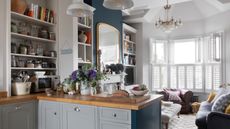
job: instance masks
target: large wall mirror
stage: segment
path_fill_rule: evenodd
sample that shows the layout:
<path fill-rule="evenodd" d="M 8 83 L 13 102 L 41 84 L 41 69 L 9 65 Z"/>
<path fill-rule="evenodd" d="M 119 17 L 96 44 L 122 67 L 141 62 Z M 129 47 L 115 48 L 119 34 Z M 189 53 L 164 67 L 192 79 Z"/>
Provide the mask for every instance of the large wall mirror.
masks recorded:
<path fill-rule="evenodd" d="M 114 27 L 108 24 L 104 23 L 98 23 L 97 26 L 97 64 L 99 69 L 103 68 L 102 67 L 107 65 L 120 63 L 120 34 L 119 30 L 118 30 Z"/>

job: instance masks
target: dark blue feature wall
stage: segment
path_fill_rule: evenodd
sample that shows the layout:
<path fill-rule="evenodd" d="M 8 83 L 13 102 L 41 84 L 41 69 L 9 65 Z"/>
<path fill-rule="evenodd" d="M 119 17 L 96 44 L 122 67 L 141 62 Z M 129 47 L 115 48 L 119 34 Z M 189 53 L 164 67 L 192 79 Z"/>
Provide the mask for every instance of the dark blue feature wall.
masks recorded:
<path fill-rule="evenodd" d="M 93 41 L 94 45 L 94 63 L 96 63 L 96 58 L 97 38 L 97 24 L 101 22 L 106 23 L 113 26 L 119 30 L 120 32 L 120 42 L 122 45 L 122 12 L 120 11 L 111 10 L 107 9 L 103 6 L 103 2 L 104 0 L 84 0 L 88 2 L 87 3 L 92 4 L 93 7 L 97 9 L 96 10 L 94 13 L 94 43 Z M 89 2 L 91 1 L 91 3 Z"/>

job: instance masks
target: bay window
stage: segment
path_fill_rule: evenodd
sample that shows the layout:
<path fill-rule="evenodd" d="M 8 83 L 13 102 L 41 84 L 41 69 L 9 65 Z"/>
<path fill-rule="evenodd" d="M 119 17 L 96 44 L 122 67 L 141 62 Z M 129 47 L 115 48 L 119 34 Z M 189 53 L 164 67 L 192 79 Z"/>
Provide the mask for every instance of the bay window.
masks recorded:
<path fill-rule="evenodd" d="M 216 90 L 222 82 L 221 67 L 221 63 L 222 63 L 221 59 L 222 55 L 221 56 L 222 46 L 222 33 L 216 33 L 211 35 L 203 37 L 190 39 L 176 40 L 167 41 L 161 40 L 151 40 L 150 51 L 151 51 L 150 55 L 151 59 L 151 71 L 152 89 L 155 90 L 165 88 L 182 88 L 189 89 L 195 91 L 203 91 Z"/>

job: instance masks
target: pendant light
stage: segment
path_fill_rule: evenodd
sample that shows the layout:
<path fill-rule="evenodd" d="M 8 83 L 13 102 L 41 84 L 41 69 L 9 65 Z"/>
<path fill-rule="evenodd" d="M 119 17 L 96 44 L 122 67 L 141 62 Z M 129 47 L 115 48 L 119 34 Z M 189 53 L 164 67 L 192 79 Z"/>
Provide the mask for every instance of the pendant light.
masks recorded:
<path fill-rule="evenodd" d="M 123 10 L 128 9 L 134 6 L 134 4 L 132 0 L 104 0 L 103 6 L 106 8 L 114 10 Z"/>
<path fill-rule="evenodd" d="M 83 2 L 85 1 L 82 0 L 73 0 L 72 4 L 68 6 L 67 10 L 66 14 L 67 12 L 67 15 L 70 15 L 76 17 L 87 17 L 92 16 L 94 11 L 96 11 L 94 10 L 96 9 L 91 6 Z"/>

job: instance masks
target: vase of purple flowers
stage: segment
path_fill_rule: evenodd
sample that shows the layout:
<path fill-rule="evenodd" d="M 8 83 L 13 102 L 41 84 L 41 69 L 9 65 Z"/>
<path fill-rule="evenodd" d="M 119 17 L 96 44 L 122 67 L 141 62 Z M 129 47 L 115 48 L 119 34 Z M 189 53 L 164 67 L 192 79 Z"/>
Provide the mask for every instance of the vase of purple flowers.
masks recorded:
<path fill-rule="evenodd" d="M 71 78 L 75 83 L 79 83 L 80 85 L 80 91 L 81 95 L 86 95 L 95 94 L 95 90 L 94 89 L 99 86 L 99 81 L 103 79 L 105 79 L 105 75 L 99 71 L 95 69 L 95 68 L 91 66 L 93 65 L 86 64 L 88 65 L 84 65 L 81 69 L 75 71 L 71 74 Z"/>

